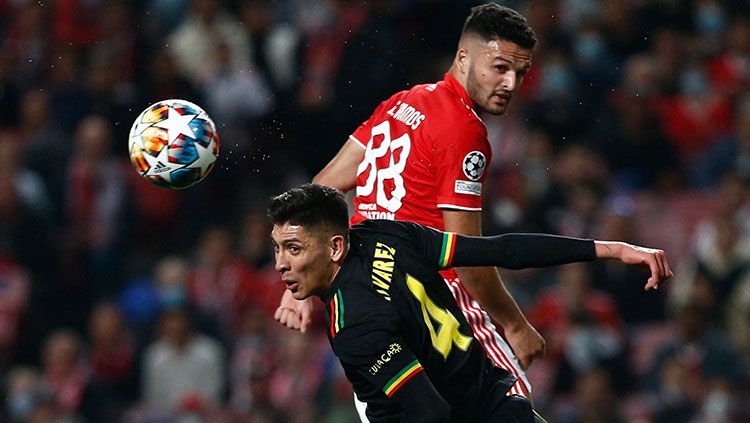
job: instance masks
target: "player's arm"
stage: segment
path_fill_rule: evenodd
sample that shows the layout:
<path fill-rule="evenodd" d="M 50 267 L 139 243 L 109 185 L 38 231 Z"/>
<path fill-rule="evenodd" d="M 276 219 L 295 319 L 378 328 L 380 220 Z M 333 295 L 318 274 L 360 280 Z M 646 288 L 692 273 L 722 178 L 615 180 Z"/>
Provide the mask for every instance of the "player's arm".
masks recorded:
<path fill-rule="evenodd" d="M 350 137 L 344 145 L 332 160 L 313 178 L 313 182 L 323 185 L 334 187 L 344 192 L 351 190 L 356 186 L 357 168 L 363 157 L 364 152 L 364 148 L 361 144 Z"/>
<path fill-rule="evenodd" d="M 397 226 L 394 231 L 409 234 L 410 239 L 417 243 L 424 254 L 441 269 L 456 267 L 492 266 L 513 269 L 520 269 L 551 266 L 604 259 L 616 259 L 625 264 L 639 266 L 651 272 L 645 288 L 654 290 L 659 283 L 671 277 L 672 273 L 666 254 L 663 250 L 639 246 L 617 241 L 596 240 L 537 233 L 511 233 L 493 236 L 472 236 L 440 231 L 410 222 L 392 222 Z"/>
<path fill-rule="evenodd" d="M 450 414 L 450 406 L 446 399 L 442 397 L 425 372 L 420 362 L 415 355 L 402 340 L 392 334 L 392 331 L 384 330 L 382 326 L 387 320 L 379 322 L 368 322 L 365 326 L 345 327 L 332 340 L 332 346 L 347 372 L 354 371 L 378 389 L 386 396 L 400 405 L 403 410 L 401 417 L 401 422 L 439 422 L 448 421 Z"/>
<path fill-rule="evenodd" d="M 424 372 L 420 372 L 411 379 L 392 396 L 402 407 L 404 411 L 401 421 L 405 423 L 412 422 L 444 422 L 449 421 L 450 413 L 451 409 L 447 401 L 440 395 Z"/>
<path fill-rule="evenodd" d="M 616 259 L 626 264 L 643 266 L 651 272 L 644 289 L 656 289 L 659 283 L 672 276 L 672 272 L 665 254 L 663 250 L 641 247 L 622 242 L 594 240 L 543 234 L 513 233 L 487 237 L 469 237 L 456 235 L 452 262 L 447 266 L 477 266 L 492 265 L 512 269 L 519 269 L 550 266 L 601 259 Z M 445 238 L 452 234 L 444 234 Z"/>
<path fill-rule="evenodd" d="M 486 312 L 504 328 L 506 337 L 519 361 L 522 368 L 526 369 L 534 359 L 542 355 L 545 349 L 545 341 L 527 320 L 503 283 L 495 267 L 456 267 L 455 270 L 462 284 L 473 298 L 477 300 Z M 481 212 L 452 210 L 444 209 L 443 214 L 445 231 L 472 236 L 481 236 Z"/>

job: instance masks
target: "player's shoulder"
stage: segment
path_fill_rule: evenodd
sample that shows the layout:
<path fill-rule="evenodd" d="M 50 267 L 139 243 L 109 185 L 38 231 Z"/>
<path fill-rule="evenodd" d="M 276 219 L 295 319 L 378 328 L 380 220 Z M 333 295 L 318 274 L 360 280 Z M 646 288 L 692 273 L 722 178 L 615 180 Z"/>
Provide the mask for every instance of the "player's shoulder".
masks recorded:
<path fill-rule="evenodd" d="M 395 238 L 398 240 L 408 239 L 410 234 L 420 229 L 421 225 L 408 221 L 380 219 L 367 219 L 351 227 L 351 231 L 355 236 L 370 239 L 375 243 L 377 239 L 390 238 Z"/>

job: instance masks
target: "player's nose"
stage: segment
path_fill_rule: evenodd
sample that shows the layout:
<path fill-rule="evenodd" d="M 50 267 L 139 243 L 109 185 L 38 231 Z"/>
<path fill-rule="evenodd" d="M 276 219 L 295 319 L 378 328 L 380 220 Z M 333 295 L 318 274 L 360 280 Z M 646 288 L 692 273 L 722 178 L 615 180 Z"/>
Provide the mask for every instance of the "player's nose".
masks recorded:
<path fill-rule="evenodd" d="M 275 270 L 282 274 L 286 271 L 288 271 L 290 267 L 288 261 L 284 259 L 283 255 L 281 254 L 276 254 L 275 261 Z"/>
<path fill-rule="evenodd" d="M 502 89 L 506 91 L 512 92 L 516 88 L 517 76 L 515 71 L 508 71 L 503 75 L 503 79 L 501 85 Z"/>

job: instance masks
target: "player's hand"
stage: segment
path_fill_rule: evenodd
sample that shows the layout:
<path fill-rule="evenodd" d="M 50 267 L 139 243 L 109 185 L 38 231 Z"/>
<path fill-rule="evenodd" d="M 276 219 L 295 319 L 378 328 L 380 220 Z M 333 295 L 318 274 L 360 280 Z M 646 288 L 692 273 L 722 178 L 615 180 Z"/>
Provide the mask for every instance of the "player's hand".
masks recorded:
<path fill-rule="evenodd" d="M 519 362 L 522 369 L 526 370 L 535 359 L 544 355 L 546 347 L 546 343 L 544 339 L 532 325 L 527 322 L 516 330 L 510 330 L 505 327 L 505 336 Z"/>
<path fill-rule="evenodd" d="M 298 300 L 293 297 L 291 291 L 285 290 L 281 302 L 274 315 L 275 319 L 284 326 L 291 329 L 300 330 L 303 334 L 310 327 L 313 308 L 312 297 L 302 300 Z"/>
<path fill-rule="evenodd" d="M 651 274 L 646 283 L 644 288 L 647 290 L 652 289 L 658 289 L 658 284 L 674 275 L 670 268 L 665 252 L 662 250 L 643 247 L 627 244 L 623 244 L 621 253 L 619 258 L 623 263 L 648 268 Z"/>

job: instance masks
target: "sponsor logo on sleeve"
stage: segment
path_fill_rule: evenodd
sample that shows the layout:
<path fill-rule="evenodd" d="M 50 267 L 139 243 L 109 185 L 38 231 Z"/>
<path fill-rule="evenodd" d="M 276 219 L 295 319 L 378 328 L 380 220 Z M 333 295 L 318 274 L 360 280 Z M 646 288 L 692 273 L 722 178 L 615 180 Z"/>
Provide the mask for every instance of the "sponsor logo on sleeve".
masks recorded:
<path fill-rule="evenodd" d="M 476 181 L 480 179 L 485 169 L 486 161 L 485 155 L 479 151 L 472 151 L 467 154 L 464 158 L 463 163 L 463 171 L 467 178 L 468 178 L 472 181 Z"/>
<path fill-rule="evenodd" d="M 470 181 L 457 180 L 455 183 L 454 193 L 467 194 L 472 195 L 481 196 L 482 187 L 482 183 Z"/>
<path fill-rule="evenodd" d="M 384 365 L 390 361 L 391 361 L 392 357 L 401 352 L 402 348 L 400 344 L 396 343 L 391 343 L 388 348 L 372 365 L 369 369 L 369 374 L 373 375 L 377 374 Z"/>

